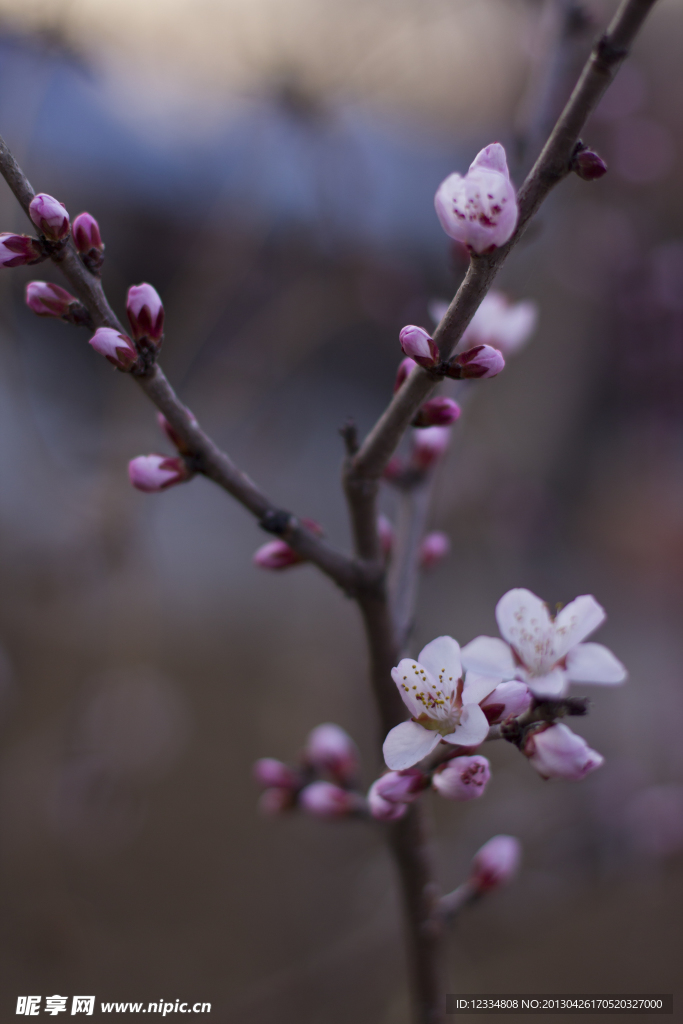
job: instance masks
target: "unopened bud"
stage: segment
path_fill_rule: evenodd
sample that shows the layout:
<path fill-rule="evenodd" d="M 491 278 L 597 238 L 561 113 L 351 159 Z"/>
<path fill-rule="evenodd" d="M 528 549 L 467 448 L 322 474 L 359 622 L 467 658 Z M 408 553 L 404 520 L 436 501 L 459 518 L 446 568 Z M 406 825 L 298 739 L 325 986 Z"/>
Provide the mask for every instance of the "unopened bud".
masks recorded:
<path fill-rule="evenodd" d="M 418 365 L 414 359 L 408 357 L 403 359 L 398 368 L 394 388 L 394 394 L 398 391 L 407 378 Z"/>
<path fill-rule="evenodd" d="M 271 787 L 264 790 L 260 797 L 258 804 L 259 811 L 266 816 L 277 816 L 293 809 L 296 799 L 295 792 L 288 788 Z"/>
<path fill-rule="evenodd" d="M 517 838 L 506 835 L 496 835 L 484 844 L 475 855 L 472 862 L 472 872 L 470 878 L 470 884 L 479 892 L 488 892 L 506 884 L 514 877 L 518 870 L 521 858 L 521 844 Z"/>
<path fill-rule="evenodd" d="M 69 234 L 70 226 L 69 216 L 64 205 L 48 194 L 38 193 L 32 200 L 29 206 L 29 217 L 47 239 L 54 241 L 59 241 L 63 239 Z"/>
<path fill-rule="evenodd" d="M 377 527 L 381 550 L 385 558 L 388 558 L 391 553 L 393 547 L 395 536 L 394 527 L 388 518 L 382 514 L 380 514 L 377 521 Z"/>
<path fill-rule="evenodd" d="M 159 295 L 151 285 L 144 283 L 137 286 L 133 286 L 129 289 L 127 299 L 127 313 L 131 326 L 134 339 L 139 341 L 144 338 L 148 338 L 158 350 L 163 335 L 164 311 Z"/>
<path fill-rule="evenodd" d="M 505 720 L 510 717 L 516 717 L 524 713 L 530 707 L 532 699 L 531 693 L 525 683 L 515 681 L 500 683 L 480 705 L 490 724 L 495 724 Z"/>
<path fill-rule="evenodd" d="M 414 427 L 447 426 L 457 421 L 461 414 L 461 409 L 457 402 L 445 396 L 438 396 L 427 401 L 420 408 L 412 424 Z"/>
<path fill-rule="evenodd" d="M 425 330 L 412 324 L 402 329 L 399 336 L 400 343 L 405 355 L 411 358 L 419 365 L 425 368 L 434 367 L 439 361 L 439 351 L 433 340 Z"/>
<path fill-rule="evenodd" d="M 580 780 L 604 763 L 603 756 L 590 748 L 584 739 L 562 724 L 555 724 L 529 733 L 525 741 L 523 752 L 540 775 L 546 779 L 565 779 L 575 781 Z"/>
<path fill-rule="evenodd" d="M 370 788 L 367 795 L 367 800 L 368 806 L 371 816 L 377 820 L 386 822 L 399 820 L 406 814 L 408 807 L 406 802 L 399 803 L 388 801 L 378 793 L 377 789 L 378 783 L 382 780 L 377 780 Z"/>
<path fill-rule="evenodd" d="M 26 302 L 30 309 L 39 316 L 44 316 L 61 318 L 69 315 L 71 304 L 78 303 L 77 299 L 66 290 L 57 285 L 40 281 L 30 281 L 26 287 Z"/>
<path fill-rule="evenodd" d="M 425 536 L 420 545 L 419 552 L 419 564 L 422 569 L 431 569 L 444 559 L 449 554 L 451 545 L 449 537 L 444 533 L 440 531 L 434 531 Z"/>
<path fill-rule="evenodd" d="M 149 493 L 158 492 L 186 481 L 193 475 L 182 458 L 165 456 L 157 454 L 151 454 L 146 456 L 139 456 L 129 462 L 128 470 L 130 482 L 136 489 Z"/>
<path fill-rule="evenodd" d="M 383 799 L 391 803 L 412 803 L 428 785 L 428 777 L 416 767 L 404 770 L 398 771 L 389 771 L 376 780 L 373 786 L 376 793 Z"/>
<path fill-rule="evenodd" d="M 104 246 L 97 221 L 88 212 L 83 212 L 74 219 L 72 226 L 72 236 L 77 250 L 83 262 L 92 273 L 99 274 L 103 261 Z"/>
<path fill-rule="evenodd" d="M 450 438 L 450 428 L 446 426 L 435 426 L 424 429 L 416 430 L 413 436 L 412 462 L 420 469 L 424 470 L 432 466 L 446 451 Z"/>
<path fill-rule="evenodd" d="M 118 369 L 128 371 L 137 360 L 137 352 L 130 338 L 114 329 L 101 327 L 95 333 L 89 341 L 90 345 L 98 352 L 103 355 Z"/>
<path fill-rule="evenodd" d="M 501 352 L 492 346 L 486 345 L 477 345 L 458 354 L 451 360 L 447 372 L 447 376 L 458 379 L 494 377 L 504 369 L 505 360 Z"/>
<path fill-rule="evenodd" d="M 359 807 L 359 801 L 357 796 L 348 792 L 337 785 L 324 781 L 316 781 L 307 786 L 299 793 L 298 802 L 302 809 L 311 816 L 329 820 L 341 818 L 349 815 Z"/>
<path fill-rule="evenodd" d="M 458 801 L 468 801 L 482 796 L 490 777 L 490 765 L 487 759 L 479 755 L 472 756 L 460 756 L 453 758 L 437 769 L 433 776 L 432 785 L 442 796 L 448 799 Z"/>
<path fill-rule="evenodd" d="M 579 151 L 572 159 L 571 168 L 579 177 L 586 181 L 592 181 L 598 179 L 605 175 L 608 169 L 606 162 L 595 152 L 587 148 Z"/>
<path fill-rule="evenodd" d="M 272 758 L 261 758 L 254 763 L 253 770 L 253 776 L 256 783 L 264 788 L 272 787 L 295 790 L 299 788 L 299 776 L 293 769 L 279 760 Z"/>
<path fill-rule="evenodd" d="M 354 780 L 358 769 L 358 751 L 356 745 L 349 735 L 340 727 L 332 723 L 324 723 L 313 729 L 307 738 L 304 756 L 307 762 L 319 772 L 327 772 L 338 781 L 347 783 Z"/>
<path fill-rule="evenodd" d="M 22 235 L 3 231 L 0 235 L 0 265 L 8 268 L 39 263 L 46 258 L 38 241 L 30 236 Z"/>
<path fill-rule="evenodd" d="M 276 539 L 261 546 L 254 554 L 252 558 L 253 564 L 260 568 L 271 570 L 282 570 L 302 563 L 306 560 L 284 541 L 280 539 Z"/>

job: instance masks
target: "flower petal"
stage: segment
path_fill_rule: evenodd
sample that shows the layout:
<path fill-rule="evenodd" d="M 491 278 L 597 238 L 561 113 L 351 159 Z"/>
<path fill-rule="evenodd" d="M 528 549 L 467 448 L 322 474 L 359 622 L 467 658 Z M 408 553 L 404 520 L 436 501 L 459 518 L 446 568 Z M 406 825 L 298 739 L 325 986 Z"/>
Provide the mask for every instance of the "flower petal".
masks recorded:
<path fill-rule="evenodd" d="M 454 692 L 462 673 L 462 668 L 459 643 L 449 636 L 441 636 L 432 641 L 423 648 L 419 655 L 419 662 L 438 683 L 441 690 L 448 695 Z"/>
<path fill-rule="evenodd" d="M 567 673 L 570 680 L 578 682 L 598 683 L 611 685 L 621 683 L 627 678 L 627 672 L 624 666 L 612 653 L 609 649 L 600 644 L 594 643 L 583 643 L 575 646 L 567 653 Z"/>
<path fill-rule="evenodd" d="M 582 641 L 602 624 L 606 617 L 605 611 L 591 595 L 583 595 L 572 601 L 560 611 L 555 620 L 555 650 L 559 660 L 573 647 Z"/>
<path fill-rule="evenodd" d="M 542 675 L 551 670 L 559 658 L 555 651 L 555 629 L 546 605 L 541 599 L 526 589 L 518 588 L 505 593 L 496 606 L 496 617 L 501 634 L 513 647 L 526 667 L 535 675 Z"/>
<path fill-rule="evenodd" d="M 416 722 L 408 721 L 398 725 L 391 730 L 384 741 L 383 750 L 385 762 L 390 769 L 398 771 L 411 767 L 425 757 L 435 748 L 442 738 L 438 732 L 432 732 L 425 729 Z"/>
<path fill-rule="evenodd" d="M 543 675 L 528 677 L 526 681 L 529 688 L 536 697 L 556 698 L 561 697 L 567 692 L 569 679 L 566 671 L 558 667 Z"/>
<path fill-rule="evenodd" d="M 463 705 L 479 705 L 502 681 L 501 677 L 496 678 L 491 676 L 468 671 L 466 675 L 462 695 L 462 701 Z"/>
<path fill-rule="evenodd" d="M 479 636 L 463 647 L 461 653 L 462 664 L 467 670 L 504 679 L 509 679 L 515 676 L 516 667 L 513 653 L 509 645 L 499 638 L 484 636 Z"/>
<path fill-rule="evenodd" d="M 484 741 L 488 733 L 489 725 L 488 720 L 478 704 L 463 705 L 459 724 L 451 735 L 443 737 L 448 743 L 464 746 L 477 746 Z"/>

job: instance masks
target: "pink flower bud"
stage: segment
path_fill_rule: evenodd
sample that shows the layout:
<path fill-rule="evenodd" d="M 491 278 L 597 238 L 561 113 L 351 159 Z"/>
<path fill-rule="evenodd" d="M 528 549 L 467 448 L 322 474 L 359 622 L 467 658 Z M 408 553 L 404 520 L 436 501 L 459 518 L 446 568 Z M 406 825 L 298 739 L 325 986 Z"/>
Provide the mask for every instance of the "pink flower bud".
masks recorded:
<path fill-rule="evenodd" d="M 42 253 L 40 245 L 37 240 L 29 236 L 16 234 L 3 231 L 0 235 L 0 266 L 11 267 L 34 264 L 40 262 L 45 258 Z"/>
<path fill-rule="evenodd" d="M 426 331 L 419 327 L 410 324 L 402 329 L 399 336 L 400 343 L 405 355 L 411 358 L 419 365 L 426 368 L 434 367 L 439 361 L 439 351 L 433 340 Z"/>
<path fill-rule="evenodd" d="M 122 370 L 129 370 L 137 359 L 137 352 L 130 338 L 111 328 L 99 327 L 88 343 L 98 352 L 106 357 L 113 365 Z"/>
<path fill-rule="evenodd" d="M 264 790 L 258 802 L 259 811 L 266 816 L 276 816 L 285 813 L 293 808 L 295 804 L 295 793 L 289 788 L 271 787 Z"/>
<path fill-rule="evenodd" d="M 134 339 L 139 340 L 147 338 L 156 343 L 158 348 L 163 335 L 164 311 L 159 295 L 151 285 L 144 283 L 137 286 L 133 286 L 129 289 L 127 299 L 127 313 L 131 326 Z"/>
<path fill-rule="evenodd" d="M 509 177 L 504 148 L 498 142 L 488 146 L 478 154 L 464 177 L 456 173 L 452 174 L 440 185 L 435 197 L 437 215 L 446 234 L 467 246 L 469 251 L 479 254 L 493 251 L 511 238 L 517 225 L 518 213 L 515 191 Z"/>
<path fill-rule="evenodd" d="M 562 724 L 556 724 L 541 729 L 529 734 L 524 745 L 524 752 L 533 766 L 544 779 L 566 779 L 575 781 L 583 779 L 586 775 L 603 764 L 604 758 L 589 747 L 585 740 L 571 731 L 568 727 Z"/>
<path fill-rule="evenodd" d="M 505 365 L 505 359 L 500 351 L 490 345 L 479 345 L 468 349 L 456 355 L 449 365 L 448 375 L 457 379 L 493 377 L 501 372 Z"/>
<path fill-rule="evenodd" d="M 399 803 L 388 801 L 377 792 L 377 785 L 382 780 L 377 780 L 371 787 L 368 793 L 367 800 L 368 806 L 371 816 L 377 820 L 386 822 L 398 820 L 404 816 L 407 811 L 408 807 L 407 803 Z"/>
<path fill-rule="evenodd" d="M 146 456 L 139 456 L 129 462 L 128 470 L 130 482 L 136 489 L 149 493 L 158 492 L 180 483 L 187 481 L 192 475 L 185 462 L 182 458 L 165 456 L 157 454 L 151 454 Z"/>
<path fill-rule="evenodd" d="M 395 536 L 394 527 L 388 518 L 380 513 L 377 522 L 377 527 L 381 549 L 384 556 L 388 558 L 391 553 L 393 547 Z"/>
<path fill-rule="evenodd" d="M 315 817 L 330 820 L 347 816 L 358 808 L 358 798 L 340 787 L 325 781 L 316 781 L 305 787 L 299 794 L 298 800 L 301 807 L 305 812 Z"/>
<path fill-rule="evenodd" d="M 608 169 L 606 162 L 596 153 L 587 148 L 575 155 L 572 161 L 572 170 L 582 179 L 588 181 L 596 180 L 605 175 Z"/>
<path fill-rule="evenodd" d="M 299 777 L 295 771 L 279 760 L 272 758 L 261 758 L 254 763 L 253 774 L 256 783 L 264 788 L 274 787 L 284 789 L 299 789 Z"/>
<path fill-rule="evenodd" d="M 384 800 L 393 803 L 412 803 L 428 785 L 428 777 L 418 769 L 412 768 L 404 770 L 387 772 L 373 783 L 374 792 Z"/>
<path fill-rule="evenodd" d="M 419 566 L 424 569 L 429 569 L 435 566 L 445 558 L 449 554 L 451 545 L 449 537 L 444 533 L 440 531 L 434 531 L 425 536 L 421 543 L 419 551 Z"/>
<path fill-rule="evenodd" d="M 394 389 L 394 393 L 396 393 L 410 374 L 418 365 L 414 359 L 407 357 L 399 364 Z"/>
<path fill-rule="evenodd" d="M 89 213 L 83 212 L 74 219 L 72 226 L 72 235 L 77 250 L 79 254 L 84 255 L 90 253 L 92 249 L 101 252 L 104 250 L 98 223 Z"/>
<path fill-rule="evenodd" d="M 79 300 L 60 286 L 38 280 L 27 283 L 25 296 L 27 304 L 31 310 L 39 316 L 60 317 L 68 315 L 71 305 Z"/>
<path fill-rule="evenodd" d="M 69 216 L 64 205 L 48 194 L 40 193 L 35 195 L 29 206 L 29 215 L 31 219 L 45 237 L 53 241 L 59 241 L 68 235 L 70 227 Z"/>
<path fill-rule="evenodd" d="M 443 426 L 452 424 L 461 416 L 460 406 L 453 400 L 444 396 L 438 396 L 429 400 L 422 405 L 412 425 L 421 428 L 433 426 Z"/>
<path fill-rule="evenodd" d="M 276 539 L 261 546 L 254 554 L 252 558 L 253 564 L 260 568 L 271 570 L 282 570 L 302 563 L 306 560 L 281 539 Z"/>
<path fill-rule="evenodd" d="M 472 862 L 472 872 L 470 878 L 470 883 L 478 892 L 487 892 L 506 884 L 514 877 L 518 870 L 521 857 L 521 844 L 517 838 L 505 835 L 496 835 L 484 844 L 475 855 Z"/>
<path fill-rule="evenodd" d="M 327 772 L 338 781 L 351 782 L 355 778 L 358 768 L 358 751 L 353 739 L 340 727 L 330 722 L 315 727 L 308 736 L 304 753 L 307 762 L 320 772 Z"/>
<path fill-rule="evenodd" d="M 424 429 L 416 430 L 413 436 L 412 462 L 420 469 L 424 470 L 432 466 L 446 451 L 450 438 L 450 427 L 444 426 L 435 426 Z"/>
<path fill-rule="evenodd" d="M 190 449 L 180 437 L 162 413 L 158 412 L 157 417 L 158 424 L 168 439 L 181 454 L 190 454 Z M 196 418 L 187 410 L 190 421 L 193 426 L 198 426 Z"/>
<path fill-rule="evenodd" d="M 432 780 L 433 787 L 445 798 L 457 801 L 468 801 L 482 796 L 490 777 L 490 765 L 487 759 L 479 755 L 473 756 L 459 756 L 451 759 L 437 769 Z"/>
<path fill-rule="evenodd" d="M 517 717 L 530 708 L 532 698 L 529 690 L 525 683 L 515 681 L 500 683 L 480 705 L 490 724 L 495 724 L 511 717 Z"/>

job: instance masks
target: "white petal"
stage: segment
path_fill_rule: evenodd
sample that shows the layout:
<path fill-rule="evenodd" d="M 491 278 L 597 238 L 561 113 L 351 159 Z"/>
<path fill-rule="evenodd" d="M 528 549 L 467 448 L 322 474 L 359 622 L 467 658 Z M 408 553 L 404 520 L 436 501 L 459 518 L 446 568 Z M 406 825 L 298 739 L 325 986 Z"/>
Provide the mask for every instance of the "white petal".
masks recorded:
<path fill-rule="evenodd" d="M 383 752 L 386 764 L 392 770 L 401 770 L 411 767 L 425 757 L 435 748 L 442 738 L 439 733 L 426 730 L 416 722 L 409 721 L 400 724 L 392 729 L 387 736 L 383 745 Z"/>
<path fill-rule="evenodd" d="M 542 675 L 549 671 L 559 659 L 554 650 L 555 630 L 546 605 L 541 599 L 526 589 L 518 588 L 508 592 L 501 598 L 496 607 L 496 616 L 501 634 L 513 647 L 523 663 L 533 674 Z"/>
<path fill-rule="evenodd" d="M 544 675 L 536 676 L 530 676 L 526 681 L 529 688 L 537 697 L 558 698 L 564 696 L 568 688 L 568 675 L 566 671 L 560 668 L 556 668 Z"/>
<path fill-rule="evenodd" d="M 415 694 L 427 691 L 436 691 L 437 687 L 428 671 L 421 663 L 414 659 L 402 659 L 398 666 L 392 669 L 392 678 L 398 687 L 401 697 L 412 716 L 417 717 L 426 711 L 423 703 L 417 700 Z"/>
<path fill-rule="evenodd" d="M 490 676 L 468 671 L 466 675 L 462 695 L 462 701 L 463 705 L 479 705 L 502 681 L 501 677 L 496 678 Z"/>
<path fill-rule="evenodd" d="M 509 679 L 515 676 L 516 667 L 513 653 L 509 645 L 499 638 L 481 636 L 476 638 L 462 648 L 461 653 L 462 664 L 468 670 L 505 679 Z"/>
<path fill-rule="evenodd" d="M 489 724 L 484 713 L 477 703 L 463 706 L 459 724 L 451 735 L 443 737 L 448 743 L 466 746 L 477 746 L 484 741 L 488 733 Z"/>
<path fill-rule="evenodd" d="M 582 595 L 571 602 L 559 612 L 554 622 L 556 635 L 555 646 L 558 659 L 563 657 L 573 647 L 582 641 L 599 627 L 606 618 L 606 612 L 591 595 Z"/>
<path fill-rule="evenodd" d="M 623 682 L 627 676 L 627 671 L 621 662 L 603 645 L 595 643 L 583 643 L 575 646 L 568 652 L 566 662 L 569 679 L 578 682 L 609 684 L 617 684 Z"/>
<path fill-rule="evenodd" d="M 419 655 L 419 662 L 430 674 L 441 690 L 448 695 L 453 693 L 462 674 L 462 668 L 459 644 L 452 638 L 448 636 L 441 636 L 432 641 L 423 648 Z"/>

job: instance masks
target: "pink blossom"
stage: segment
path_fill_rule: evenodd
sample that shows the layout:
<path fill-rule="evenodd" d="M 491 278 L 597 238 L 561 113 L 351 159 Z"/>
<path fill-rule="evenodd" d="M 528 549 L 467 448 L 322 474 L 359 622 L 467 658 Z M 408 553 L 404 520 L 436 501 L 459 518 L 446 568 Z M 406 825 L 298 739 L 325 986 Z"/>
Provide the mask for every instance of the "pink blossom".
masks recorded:
<path fill-rule="evenodd" d="M 347 816 L 359 808 L 359 798 L 354 794 L 350 793 L 338 786 L 326 781 L 316 781 L 303 788 L 299 794 L 298 801 L 302 809 L 311 816 L 330 820 Z"/>
<path fill-rule="evenodd" d="M 307 761 L 319 772 L 327 772 L 338 781 L 347 783 L 354 780 L 358 769 L 358 751 L 356 745 L 349 735 L 338 725 L 331 723 L 324 723 L 313 729 L 307 739 L 304 754 Z"/>
<path fill-rule="evenodd" d="M 134 339 L 139 340 L 147 338 L 156 343 L 160 342 L 163 336 L 164 310 L 159 295 L 151 285 L 145 283 L 129 288 L 127 299 L 127 312 Z"/>
<path fill-rule="evenodd" d="M 394 393 L 396 393 L 410 374 L 418 365 L 414 359 L 407 357 L 400 362 L 398 369 L 394 387 Z"/>
<path fill-rule="evenodd" d="M 44 259 L 40 246 L 37 240 L 29 236 L 5 232 L 1 232 L 0 237 L 0 266 L 13 267 L 33 264 L 40 262 Z"/>
<path fill-rule="evenodd" d="M 69 216 L 64 205 L 48 194 L 40 193 L 34 196 L 29 206 L 29 217 L 47 239 L 58 241 L 68 236 L 70 227 Z"/>
<path fill-rule="evenodd" d="M 417 430 L 413 434 L 412 462 L 421 470 L 425 470 L 432 466 L 445 452 L 449 444 L 451 428 L 447 426 L 435 426 Z"/>
<path fill-rule="evenodd" d="M 425 330 L 412 324 L 402 329 L 399 336 L 400 343 L 405 355 L 411 358 L 419 365 L 425 368 L 434 367 L 439 361 L 439 351 L 433 340 Z"/>
<path fill-rule="evenodd" d="M 306 560 L 284 541 L 279 538 L 266 543 L 256 550 L 252 558 L 253 564 L 260 568 L 271 570 L 282 570 L 302 563 Z"/>
<path fill-rule="evenodd" d="M 31 310 L 39 316 L 62 317 L 68 314 L 71 304 L 78 301 L 74 296 L 59 286 L 47 282 L 37 281 L 27 283 L 25 296 L 27 304 Z"/>
<path fill-rule="evenodd" d="M 481 703 L 481 707 L 491 725 L 505 720 L 510 717 L 516 717 L 524 713 L 531 705 L 532 695 L 525 683 L 514 681 L 500 683 Z"/>
<path fill-rule="evenodd" d="M 378 820 L 386 822 L 398 820 L 404 816 L 408 809 L 407 803 L 399 803 L 388 801 L 377 792 L 377 785 L 380 780 L 376 780 L 370 788 L 367 797 L 367 802 L 370 813 L 372 817 Z"/>
<path fill-rule="evenodd" d="M 382 799 L 391 803 L 412 803 L 428 785 L 428 777 L 418 769 L 410 768 L 403 771 L 388 771 L 373 783 L 373 789 Z"/>
<path fill-rule="evenodd" d="M 544 779 L 566 779 L 576 781 L 580 780 L 603 764 L 604 758 L 598 753 L 590 748 L 584 739 L 574 733 L 564 724 L 555 724 L 530 733 L 527 737 L 524 746 L 524 752 L 533 766 Z"/>
<path fill-rule="evenodd" d="M 395 531 L 392 523 L 386 516 L 380 514 L 377 521 L 377 527 L 381 551 L 385 558 L 389 557 L 393 547 L 395 536 Z"/>
<path fill-rule="evenodd" d="M 146 456 L 139 456 L 129 462 L 128 471 L 131 484 L 139 490 L 150 493 L 162 491 L 170 487 L 188 480 L 191 474 L 182 458 L 176 457 L 170 457 L 158 454 L 151 454 Z"/>
<path fill-rule="evenodd" d="M 287 765 L 275 758 L 261 758 L 254 763 L 253 774 L 256 783 L 264 788 L 274 787 L 288 789 L 299 789 L 299 777 L 296 772 Z"/>
<path fill-rule="evenodd" d="M 478 755 L 472 756 L 460 756 L 453 758 L 438 768 L 434 774 L 432 782 L 433 787 L 445 798 L 456 801 L 468 801 L 482 796 L 490 778 L 490 764 L 486 758 Z"/>
<path fill-rule="evenodd" d="M 472 872 L 470 878 L 470 883 L 478 892 L 487 892 L 506 884 L 514 877 L 518 870 L 521 857 L 521 844 L 517 838 L 506 835 L 496 835 L 484 844 L 475 855 L 472 862 Z"/>
<path fill-rule="evenodd" d="M 535 329 L 538 317 L 538 305 L 529 299 L 512 303 L 501 291 L 491 290 L 485 296 L 463 334 L 458 346 L 459 350 L 468 349 L 478 345 L 485 344 L 496 348 L 503 353 L 506 357 L 520 350 L 527 342 Z M 444 314 L 448 304 L 433 302 L 430 307 L 432 315 L 436 318 L 443 309 Z"/>
<path fill-rule="evenodd" d="M 93 250 L 101 252 L 104 248 L 102 241 L 98 223 L 89 213 L 83 212 L 74 219 L 72 226 L 72 234 L 77 251 L 81 254 L 86 254 Z"/>
<path fill-rule="evenodd" d="M 429 569 L 435 566 L 445 558 L 449 554 L 451 545 L 450 540 L 446 534 L 440 531 L 433 531 L 425 536 L 421 543 L 419 551 L 419 563 L 421 568 L 425 569 Z"/>
<path fill-rule="evenodd" d="M 498 143 L 492 143 L 478 154 L 464 177 L 456 173 L 451 174 L 438 188 L 435 198 L 437 215 L 446 234 L 465 245 L 469 251 L 479 254 L 490 252 L 507 242 L 513 235 L 517 224 L 518 212 L 515 190 L 510 180 L 504 148 Z"/>
<path fill-rule="evenodd" d="M 425 402 L 420 408 L 413 422 L 413 426 L 423 428 L 433 426 L 447 426 L 457 421 L 461 414 L 460 406 L 454 400 L 444 396 L 437 396 Z"/>
<path fill-rule="evenodd" d="M 113 365 L 122 370 L 129 370 L 137 359 L 137 352 L 130 338 L 114 329 L 103 327 L 99 327 L 89 341 L 90 345 L 98 352 L 106 357 Z"/>
<path fill-rule="evenodd" d="M 505 367 L 505 360 L 500 350 L 488 345 L 478 345 L 458 353 L 456 355 L 449 365 L 448 375 L 460 379 L 472 378 L 476 379 L 493 377 L 500 373 Z"/>

